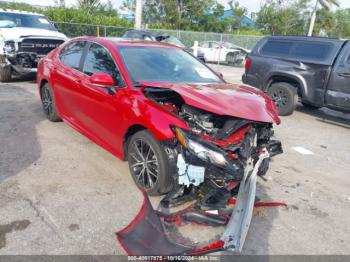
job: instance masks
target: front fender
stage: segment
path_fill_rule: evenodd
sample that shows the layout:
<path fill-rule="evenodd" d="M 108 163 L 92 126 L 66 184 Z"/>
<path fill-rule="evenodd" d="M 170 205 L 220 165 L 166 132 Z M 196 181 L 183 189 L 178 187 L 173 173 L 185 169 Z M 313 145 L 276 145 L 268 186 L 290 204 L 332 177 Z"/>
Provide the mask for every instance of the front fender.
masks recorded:
<path fill-rule="evenodd" d="M 188 126 L 177 115 L 172 113 L 154 102 L 150 100 L 145 97 L 136 96 L 130 100 L 130 105 L 131 109 L 128 114 L 125 114 L 124 121 L 128 124 L 124 126 L 122 133 L 122 137 L 125 138 L 129 130 L 134 126 L 140 126 L 145 127 L 158 141 L 164 140 L 171 139 L 175 137 L 170 127 L 171 126 L 177 126 L 181 128 L 188 129 Z M 122 139 L 121 138 L 119 146 L 119 154 L 122 159 L 124 156 L 123 147 L 124 139 Z"/>

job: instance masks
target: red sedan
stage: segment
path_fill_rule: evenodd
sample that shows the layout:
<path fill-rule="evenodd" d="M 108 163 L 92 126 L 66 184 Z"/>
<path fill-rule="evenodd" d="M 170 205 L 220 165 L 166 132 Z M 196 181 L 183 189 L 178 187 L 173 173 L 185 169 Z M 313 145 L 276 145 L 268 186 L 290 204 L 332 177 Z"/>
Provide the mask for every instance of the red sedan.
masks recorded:
<path fill-rule="evenodd" d="M 53 51 L 41 61 L 38 67 L 38 85 L 44 111 L 48 119 L 52 121 L 62 120 L 84 135 L 116 156 L 129 162 L 131 174 L 136 184 L 152 195 L 171 193 L 166 200 L 168 205 L 183 201 L 183 197 L 190 191 L 204 194 L 204 204 L 210 205 L 222 201 L 214 197 L 223 190 L 230 192 L 241 181 L 248 167 L 258 162 L 259 154 L 264 147 L 269 151 L 269 157 L 259 162 L 258 175 L 264 175 L 267 171 L 270 157 L 281 152 L 280 142 L 272 140 L 272 124 L 280 122 L 275 106 L 268 96 L 254 88 L 226 83 L 221 77 L 204 64 L 180 48 L 162 43 L 88 37 L 72 39 Z"/>

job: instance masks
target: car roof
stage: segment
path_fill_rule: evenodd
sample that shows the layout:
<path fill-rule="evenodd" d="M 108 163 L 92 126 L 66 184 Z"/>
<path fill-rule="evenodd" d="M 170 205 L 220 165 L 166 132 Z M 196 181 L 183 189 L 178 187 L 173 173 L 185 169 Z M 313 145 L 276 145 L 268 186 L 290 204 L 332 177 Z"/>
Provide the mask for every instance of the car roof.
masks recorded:
<path fill-rule="evenodd" d="M 341 40 L 336 38 L 323 37 L 315 36 L 309 37 L 311 36 L 267 36 L 266 39 L 286 40 L 290 40 L 305 41 L 316 41 L 333 42 L 345 42 L 345 40 Z"/>
<path fill-rule="evenodd" d="M 118 47 L 119 46 L 137 46 L 154 47 L 175 48 L 182 49 L 182 48 L 163 42 L 154 41 L 150 41 L 137 39 L 122 38 L 114 37 L 102 37 L 86 36 L 82 36 L 84 37 L 80 37 L 72 38 L 71 41 L 78 40 L 92 41 L 95 42 L 102 44 L 112 44 Z"/>
<path fill-rule="evenodd" d="M 3 8 L 0 8 L 0 12 L 4 12 L 8 13 L 19 14 L 31 15 L 44 16 L 43 14 L 31 12 L 25 11 L 16 10 Z"/>
<path fill-rule="evenodd" d="M 158 32 L 160 31 L 146 30 L 131 29 L 129 30 L 128 30 L 124 33 L 134 33 L 146 35 L 148 34 L 149 35 L 156 36 L 154 37 L 161 35 L 167 35 L 166 33 Z"/>

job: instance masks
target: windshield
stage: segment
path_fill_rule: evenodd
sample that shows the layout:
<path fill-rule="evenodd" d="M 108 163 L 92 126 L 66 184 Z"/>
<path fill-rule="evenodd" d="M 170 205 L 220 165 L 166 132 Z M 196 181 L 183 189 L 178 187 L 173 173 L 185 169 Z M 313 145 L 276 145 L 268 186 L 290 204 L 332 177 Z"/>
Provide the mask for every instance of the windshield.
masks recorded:
<path fill-rule="evenodd" d="M 220 78 L 207 67 L 189 54 L 181 49 L 174 48 L 152 47 L 139 46 L 135 47 L 124 46 L 119 48 L 120 53 L 124 63 L 133 82 L 154 82 L 194 83 L 219 83 L 224 81 Z"/>
<path fill-rule="evenodd" d="M 185 45 L 178 39 L 175 37 L 171 36 L 162 41 L 164 42 L 175 45 L 176 46 L 180 47 L 185 48 Z"/>
<path fill-rule="evenodd" d="M 33 28 L 37 28 L 49 30 L 56 31 L 56 28 L 54 26 L 46 17 L 37 15 L 23 14 L 14 13 L 0 12 L 0 28 L 24 27 Z"/>
<path fill-rule="evenodd" d="M 222 45 L 223 46 L 229 49 L 232 48 L 236 48 L 236 46 L 230 43 L 226 42 L 222 43 Z"/>

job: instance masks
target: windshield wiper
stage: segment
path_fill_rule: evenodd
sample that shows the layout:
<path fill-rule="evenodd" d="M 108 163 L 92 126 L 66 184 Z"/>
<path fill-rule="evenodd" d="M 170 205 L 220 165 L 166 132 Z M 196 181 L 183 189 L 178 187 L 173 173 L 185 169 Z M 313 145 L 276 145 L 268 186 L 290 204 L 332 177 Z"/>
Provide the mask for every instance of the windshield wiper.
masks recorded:
<path fill-rule="evenodd" d="M 139 82 L 133 82 L 132 85 L 136 88 L 141 88 L 143 85 Z"/>

